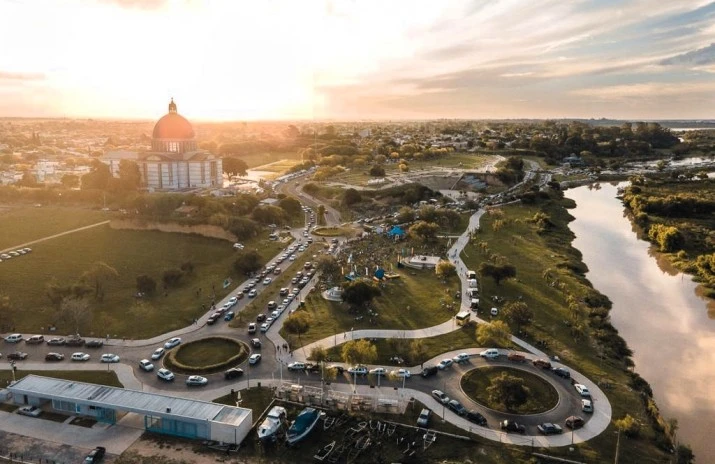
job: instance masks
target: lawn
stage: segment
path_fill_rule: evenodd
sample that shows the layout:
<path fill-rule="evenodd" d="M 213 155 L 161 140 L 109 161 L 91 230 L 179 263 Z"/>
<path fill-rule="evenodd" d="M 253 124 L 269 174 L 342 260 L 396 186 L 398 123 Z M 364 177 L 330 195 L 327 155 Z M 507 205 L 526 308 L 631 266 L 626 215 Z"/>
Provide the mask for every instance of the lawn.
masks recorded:
<path fill-rule="evenodd" d="M 181 345 L 175 350 L 171 352 L 173 359 L 179 363 L 191 367 L 201 367 L 225 362 L 238 355 L 249 351 L 247 347 L 240 341 L 222 337 L 211 337 L 198 340 Z"/>
<path fill-rule="evenodd" d="M 321 227 L 316 229 L 312 233 L 313 235 L 329 237 L 348 236 L 353 235 L 356 229 L 345 227 Z"/>
<path fill-rule="evenodd" d="M 536 414 L 545 412 L 555 407 L 559 400 L 557 391 L 545 380 L 535 375 L 519 369 L 512 369 L 505 367 L 484 367 L 469 371 L 460 379 L 461 387 L 465 394 L 478 403 L 500 412 L 522 414 Z M 491 380 L 505 373 L 523 380 L 523 384 L 529 391 L 528 399 L 525 403 L 509 410 L 500 402 L 491 401 L 487 389 L 491 384 Z"/>
<path fill-rule="evenodd" d="M 409 330 L 433 326 L 444 322 L 455 314 L 454 304 L 450 310 L 446 305 L 452 302 L 454 293 L 460 289 L 456 279 L 444 285 L 431 270 L 423 270 L 401 269 L 398 273 L 402 277 L 387 281 L 381 285 L 382 295 L 373 300 L 371 309 L 379 315 L 373 318 L 363 312 L 359 314 L 349 310 L 345 303 L 327 301 L 317 292 L 311 292 L 305 301 L 305 308 L 312 322 L 307 333 L 303 334 L 300 341 L 293 340 L 292 346 L 304 345 L 340 332 L 363 329 L 400 329 Z M 281 335 L 291 337 L 282 330 Z"/>
<path fill-rule="evenodd" d="M 80 370 L 74 371 L 64 371 L 60 370 L 54 371 L 46 370 L 36 371 L 19 369 L 15 372 L 15 378 L 18 380 L 28 375 L 38 375 L 48 377 L 96 384 L 123 388 L 123 386 L 119 381 L 115 372 L 103 370 L 91 371 Z M 0 370 L 0 385 L 7 385 L 13 378 L 11 370 Z"/>
<path fill-rule="evenodd" d="M 0 222 L 2 226 L 2 234 L 0 234 L 0 250 L 4 249 L 73 229 L 89 225 L 109 219 L 108 214 L 103 212 L 86 208 L 52 207 L 34 207 L 25 205 L 20 207 L 12 206 L 0 206 Z"/>
<path fill-rule="evenodd" d="M 272 172 L 281 174 L 287 171 L 296 165 L 302 162 L 300 159 L 283 159 L 267 164 L 255 167 L 254 169 L 262 171 Z"/>
<path fill-rule="evenodd" d="M 300 155 L 295 151 L 290 151 L 286 152 L 268 152 L 248 154 L 236 156 L 246 162 L 249 168 L 254 168 L 268 164 L 281 161 L 293 160 L 300 161 Z"/>
<path fill-rule="evenodd" d="M 5 319 L 4 324 L 20 332 L 35 332 L 46 333 L 49 326 L 56 324 L 58 334 L 75 333 L 73 325 L 59 317 L 58 310 L 45 294 L 47 283 L 73 284 L 94 262 L 103 262 L 116 269 L 118 276 L 105 283 L 103 300 L 94 299 L 94 293 L 87 297 L 92 311 L 91 321 L 80 326 L 80 333 L 86 336 L 105 336 L 142 339 L 184 327 L 203 314 L 212 301 L 212 294 L 215 290 L 216 302 L 226 295 L 235 283 L 224 290 L 223 283 L 227 277 L 240 282 L 244 277 L 235 274 L 232 267 L 235 254 L 230 242 L 194 235 L 153 231 L 114 230 L 105 225 L 38 243 L 31 254 L 6 264 L 12 267 L 12 272 L 4 272 L 0 278 L 0 287 L 10 298 L 15 313 L 12 320 Z M 194 271 L 183 277 L 178 287 L 163 289 L 161 283 L 164 270 L 178 267 L 187 262 L 193 263 Z M 281 243 L 270 241 L 263 235 L 245 243 L 248 249 L 256 249 L 264 262 L 273 257 L 282 247 Z M 136 299 L 136 277 L 144 273 L 157 281 L 156 295 L 148 298 Z"/>

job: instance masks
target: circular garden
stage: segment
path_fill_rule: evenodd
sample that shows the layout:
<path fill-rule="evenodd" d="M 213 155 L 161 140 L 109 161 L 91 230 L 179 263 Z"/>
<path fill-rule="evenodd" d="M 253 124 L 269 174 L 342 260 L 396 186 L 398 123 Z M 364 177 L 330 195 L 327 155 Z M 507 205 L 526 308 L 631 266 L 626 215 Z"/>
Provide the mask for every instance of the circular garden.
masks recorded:
<path fill-rule="evenodd" d="M 499 412 L 515 414 L 537 414 L 551 410 L 558 404 L 559 398 L 558 392 L 547 380 L 523 370 L 506 367 L 485 367 L 471 370 L 461 378 L 461 388 L 465 394 L 478 403 Z"/>
<path fill-rule="evenodd" d="M 246 360 L 250 353 L 250 349 L 247 344 L 235 339 L 224 337 L 210 337 L 185 343 L 170 351 L 165 359 L 166 367 L 179 373 L 188 374 L 211 374 L 242 363 Z"/>

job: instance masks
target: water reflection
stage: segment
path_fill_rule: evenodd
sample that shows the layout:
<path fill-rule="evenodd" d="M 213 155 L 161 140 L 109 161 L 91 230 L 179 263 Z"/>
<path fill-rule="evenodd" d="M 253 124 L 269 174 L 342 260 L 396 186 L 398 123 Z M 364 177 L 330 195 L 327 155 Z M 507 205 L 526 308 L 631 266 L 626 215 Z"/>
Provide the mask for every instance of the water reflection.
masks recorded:
<path fill-rule="evenodd" d="M 679 422 L 679 438 L 692 446 L 699 462 L 715 462 L 715 446 L 709 432 L 715 428 L 715 394 L 715 306 L 703 299 L 692 279 L 653 258 L 654 253 L 648 243 L 637 238 L 631 223 L 624 214 L 622 203 L 616 197 L 617 186 L 610 184 L 601 184 L 599 189 L 584 187 L 568 190 L 566 196 L 576 201 L 577 207 L 569 211 L 576 219 L 570 225 L 577 237 L 573 245 L 583 253 L 583 259 L 590 271 L 587 276 L 594 286 L 613 301 L 612 322 L 634 351 L 635 368 L 651 385 L 663 414 L 669 418 L 677 418 Z"/>

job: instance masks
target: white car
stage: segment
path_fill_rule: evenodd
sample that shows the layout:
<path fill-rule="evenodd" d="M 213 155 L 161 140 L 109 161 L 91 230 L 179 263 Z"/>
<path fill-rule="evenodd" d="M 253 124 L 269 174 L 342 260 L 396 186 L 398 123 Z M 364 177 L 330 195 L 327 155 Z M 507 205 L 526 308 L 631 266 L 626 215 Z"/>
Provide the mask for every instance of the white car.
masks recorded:
<path fill-rule="evenodd" d="M 166 349 L 170 349 L 177 346 L 181 343 L 182 339 L 178 337 L 174 337 L 169 340 L 164 344 L 164 348 Z"/>
<path fill-rule="evenodd" d="M 267 285 L 271 283 L 272 282 L 272 278 L 270 277 L 266 277 L 263 281 L 263 285 Z"/>
<path fill-rule="evenodd" d="M 369 371 L 369 374 L 379 376 L 383 376 L 387 374 L 387 370 L 386 369 L 382 367 L 377 367 L 379 368 L 374 368 Z"/>
<path fill-rule="evenodd" d="M 399 378 L 410 378 L 412 373 L 408 370 L 400 368 L 401 369 L 393 370 L 391 373 L 392 376 Z"/>
<path fill-rule="evenodd" d="M 491 348 L 480 352 L 480 356 L 486 359 L 493 359 L 498 358 L 499 354 L 498 350 L 494 348 Z"/>
<path fill-rule="evenodd" d="M 262 323 L 260 327 L 260 332 L 265 333 L 269 329 L 270 325 L 266 323 Z"/>
<path fill-rule="evenodd" d="M 299 362 L 294 362 L 292 363 L 291 363 L 287 366 L 289 370 L 304 370 L 307 368 L 306 367 L 305 363 Z"/>
<path fill-rule="evenodd" d="M 453 360 L 449 358 L 444 358 L 446 359 L 441 360 L 437 367 L 441 370 L 443 370 L 453 365 Z"/>
<path fill-rule="evenodd" d="M 154 366 L 150 361 L 146 359 L 143 359 L 139 361 L 139 365 L 141 369 L 147 372 L 153 371 L 154 367 Z"/>
<path fill-rule="evenodd" d="M 257 296 L 257 291 L 255 289 L 251 289 L 248 293 L 248 297 L 251 298 L 253 298 Z"/>
<path fill-rule="evenodd" d="M 227 304 L 231 305 L 229 306 L 231 307 L 237 304 L 238 300 L 238 299 L 235 295 L 228 300 Z"/>
<path fill-rule="evenodd" d="M 196 375 L 190 375 L 186 380 L 186 385 L 189 386 L 202 386 L 207 385 L 208 381 L 208 379 L 204 377 Z"/>
<path fill-rule="evenodd" d="M 173 381 L 175 377 L 173 373 L 169 370 L 164 368 L 162 368 L 157 371 L 157 377 L 165 381 Z"/>
<path fill-rule="evenodd" d="M 582 399 L 581 401 L 582 407 L 582 411 L 588 413 L 593 413 L 593 405 L 591 400 L 586 399 Z"/>
<path fill-rule="evenodd" d="M 35 406 L 24 406 L 17 411 L 18 414 L 27 416 L 32 417 L 39 417 L 42 412 L 42 411 L 39 407 Z"/>
<path fill-rule="evenodd" d="M 22 334 L 13 334 L 6 336 L 4 339 L 5 342 L 10 343 L 16 343 L 20 342 L 23 338 Z"/>
<path fill-rule="evenodd" d="M 295 261 L 297 258 L 295 254 L 292 254 L 289 258 L 290 261 Z"/>
<path fill-rule="evenodd" d="M 160 347 L 156 349 L 151 356 L 151 359 L 154 360 L 159 360 L 165 353 L 165 349 L 161 347 Z"/>
<path fill-rule="evenodd" d="M 362 375 L 367 375 L 368 371 L 367 367 L 363 366 L 350 366 L 352 367 L 348 368 L 348 372 L 349 374 Z"/>
<path fill-rule="evenodd" d="M 258 363 L 261 359 L 261 354 L 259 353 L 253 353 L 249 358 L 249 363 L 250 365 L 254 365 Z"/>
<path fill-rule="evenodd" d="M 432 392 L 432 396 L 436 398 L 441 404 L 445 404 L 449 403 L 450 399 L 445 393 L 440 390 L 433 390 Z"/>
<path fill-rule="evenodd" d="M 72 354 L 71 359 L 73 361 L 83 361 L 81 362 L 87 361 L 90 359 L 90 355 L 86 353 L 81 352 L 77 352 Z"/>
<path fill-rule="evenodd" d="M 244 249 L 244 245 L 240 243 L 234 243 L 233 248 L 238 250 L 242 250 Z"/>
<path fill-rule="evenodd" d="M 107 353 L 108 354 L 103 354 L 100 359 L 100 362 L 105 363 L 116 363 L 120 362 L 120 358 L 119 356 L 115 354 Z"/>
<path fill-rule="evenodd" d="M 576 383 L 578 384 L 574 384 L 574 387 L 579 394 L 583 397 L 590 397 L 591 395 L 589 390 L 587 386 L 580 384 Z"/>

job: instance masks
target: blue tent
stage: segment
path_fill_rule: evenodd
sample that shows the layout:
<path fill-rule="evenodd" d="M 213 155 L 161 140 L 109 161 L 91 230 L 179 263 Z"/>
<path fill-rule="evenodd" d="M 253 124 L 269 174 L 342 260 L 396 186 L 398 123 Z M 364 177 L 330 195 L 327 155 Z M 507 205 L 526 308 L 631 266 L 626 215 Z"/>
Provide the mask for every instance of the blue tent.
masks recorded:
<path fill-rule="evenodd" d="M 388 237 L 392 238 L 393 237 L 398 237 L 403 238 L 406 234 L 404 230 L 401 227 L 397 226 L 393 226 L 387 233 Z"/>

